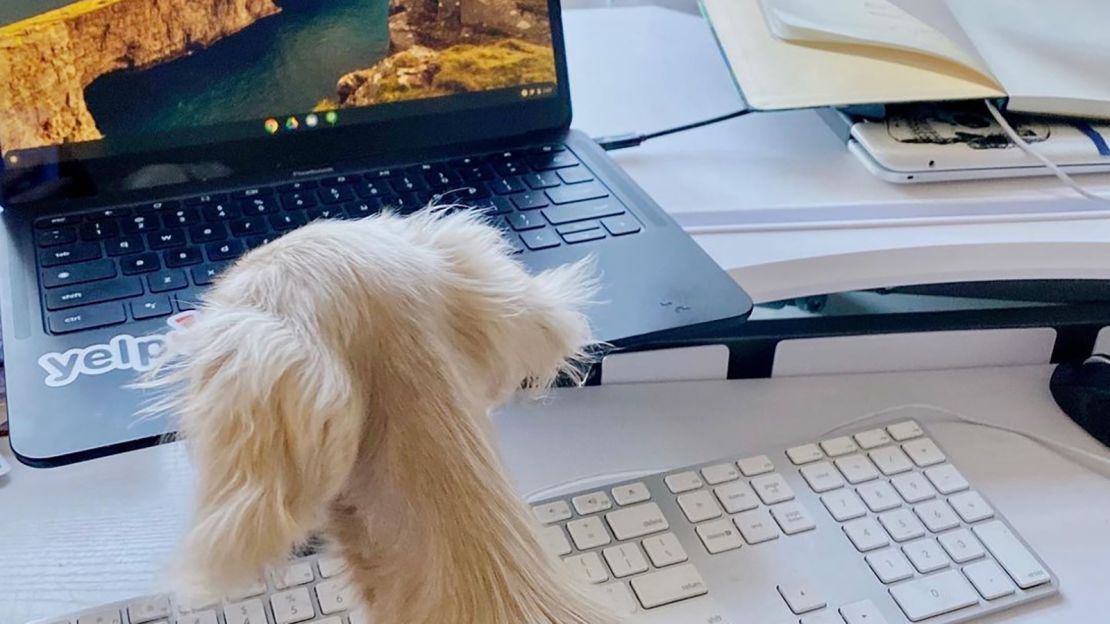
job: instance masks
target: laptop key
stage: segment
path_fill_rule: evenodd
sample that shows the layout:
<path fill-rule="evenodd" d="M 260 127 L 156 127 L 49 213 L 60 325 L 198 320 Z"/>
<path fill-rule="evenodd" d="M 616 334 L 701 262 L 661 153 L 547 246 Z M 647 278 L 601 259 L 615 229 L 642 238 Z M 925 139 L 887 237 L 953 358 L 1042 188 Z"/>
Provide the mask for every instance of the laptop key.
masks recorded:
<path fill-rule="evenodd" d="M 188 229 L 190 239 L 194 244 L 198 244 L 226 240 L 228 236 L 228 231 L 226 226 L 222 223 L 207 224 L 194 226 Z"/>
<path fill-rule="evenodd" d="M 208 194 L 191 197 L 183 201 L 187 205 L 203 205 L 216 204 L 227 200 L 227 194 Z"/>
<path fill-rule="evenodd" d="M 522 233 L 520 236 L 525 245 L 532 250 L 537 250 L 558 247 L 560 243 L 557 236 L 553 230 L 537 230 Z"/>
<path fill-rule="evenodd" d="M 168 227 L 187 226 L 196 224 L 201 222 L 201 216 L 199 210 L 194 207 L 186 207 L 172 210 L 163 216 L 163 222 Z"/>
<path fill-rule="evenodd" d="M 75 228 L 70 226 L 41 230 L 37 230 L 35 234 L 35 240 L 37 245 L 41 247 L 48 247 L 75 242 L 77 238 L 77 233 Z"/>
<path fill-rule="evenodd" d="M 514 213 L 507 216 L 507 221 L 514 230 L 519 231 L 529 230 L 543 228 L 546 224 L 541 216 L 535 213 Z"/>
<path fill-rule="evenodd" d="M 541 190 L 560 186 L 561 182 L 560 177 L 553 172 L 547 171 L 524 176 L 524 180 L 532 190 Z"/>
<path fill-rule="evenodd" d="M 589 182 L 549 189 L 545 192 L 552 202 L 556 204 L 564 204 L 607 197 L 609 193 L 605 187 L 596 182 Z"/>
<path fill-rule="evenodd" d="M 120 237 L 107 241 L 105 245 L 108 256 L 118 256 L 142 252 L 145 248 L 142 237 L 138 235 L 131 235 Z"/>
<path fill-rule="evenodd" d="M 115 300 L 138 296 L 143 294 L 143 288 L 139 278 L 130 277 L 117 280 L 96 282 L 65 287 L 46 291 L 45 303 L 47 310 L 54 311 Z"/>
<path fill-rule="evenodd" d="M 599 221 L 585 221 L 557 226 L 556 229 L 559 234 L 563 235 L 590 230 L 601 228 L 602 226 Z"/>
<path fill-rule="evenodd" d="M 568 151 L 561 151 L 557 152 L 547 153 L 533 155 L 529 160 L 530 165 L 537 171 L 542 171 L 551 170 L 578 165 L 580 163 L 575 156 Z"/>
<path fill-rule="evenodd" d="M 142 320 L 152 318 L 167 316 L 173 312 L 172 303 L 168 295 L 156 295 L 129 302 L 132 317 L 136 320 Z"/>
<path fill-rule="evenodd" d="M 122 271 L 125 275 L 131 275 L 156 271 L 161 268 L 159 259 L 156 253 L 149 252 L 121 258 L 120 263 Z"/>
<path fill-rule="evenodd" d="M 580 166 L 571 167 L 557 170 L 557 177 L 567 184 L 576 184 L 589 181 L 593 181 L 595 179 L 589 170 L 584 166 Z"/>
<path fill-rule="evenodd" d="M 370 199 L 380 197 L 391 193 L 386 181 L 380 180 L 368 180 L 355 186 L 356 192 L 359 197 L 366 199 Z"/>
<path fill-rule="evenodd" d="M 549 205 L 548 199 L 543 192 L 525 192 L 511 196 L 512 203 L 520 210 L 531 210 L 541 208 Z"/>
<path fill-rule="evenodd" d="M 184 272 L 179 270 L 174 270 L 170 271 L 161 271 L 147 276 L 147 282 L 151 292 L 156 293 L 165 292 L 182 289 L 188 287 L 188 281 Z"/>
<path fill-rule="evenodd" d="M 279 214 L 269 216 L 269 221 L 274 230 L 280 232 L 288 231 L 306 224 L 307 222 L 303 212 L 297 211 L 295 212 L 286 212 Z"/>
<path fill-rule="evenodd" d="M 319 185 L 317 181 L 313 180 L 303 180 L 284 184 L 278 186 L 277 191 L 282 194 L 299 192 L 315 188 Z"/>
<path fill-rule="evenodd" d="M 500 195 L 506 195 L 526 191 L 527 189 L 524 183 L 519 177 L 511 176 L 489 182 L 488 186 L 493 193 Z"/>
<path fill-rule="evenodd" d="M 225 269 L 227 265 L 226 263 L 211 263 L 204 266 L 196 266 L 191 269 L 191 273 L 194 284 L 198 286 L 204 286 L 212 284 L 215 280 L 219 273 Z"/>
<path fill-rule="evenodd" d="M 183 312 L 197 309 L 199 302 L 199 296 L 193 292 L 183 292 L 177 294 L 174 299 L 178 311 Z"/>
<path fill-rule="evenodd" d="M 353 218 L 359 218 L 371 216 L 378 213 L 381 207 L 376 200 L 367 200 L 361 201 L 347 202 L 344 207 L 348 217 Z"/>
<path fill-rule="evenodd" d="M 343 185 L 341 186 L 335 186 L 323 187 L 317 191 L 318 198 L 324 203 L 340 203 L 353 200 L 355 199 L 355 194 L 350 185 Z"/>
<path fill-rule="evenodd" d="M 152 202 L 135 207 L 135 214 L 145 214 L 166 213 L 180 208 L 180 202 L 175 200 L 165 200 Z"/>
<path fill-rule="evenodd" d="M 191 247 L 177 250 L 170 250 L 163 253 L 164 262 L 167 268 L 177 268 L 199 264 L 203 261 L 201 250 L 195 247 Z"/>
<path fill-rule="evenodd" d="M 236 237 L 240 237 L 267 232 L 267 223 L 260 217 L 251 217 L 231 222 L 229 225 L 231 234 Z"/>
<path fill-rule="evenodd" d="M 231 193 L 231 198 L 239 200 L 248 199 L 273 195 L 274 191 L 272 188 L 264 187 L 258 187 L 238 191 Z"/>
<path fill-rule="evenodd" d="M 621 236 L 641 232 L 641 226 L 634 217 L 628 214 L 624 215 L 606 218 L 601 221 L 605 228 L 614 236 Z"/>
<path fill-rule="evenodd" d="M 420 176 L 404 174 L 389 181 L 389 185 L 393 192 L 398 193 L 414 192 L 425 191 L 429 189 L 428 183 Z"/>
<path fill-rule="evenodd" d="M 344 215 L 342 207 L 333 205 L 331 206 L 319 206 L 306 210 L 306 217 L 309 222 L 317 220 L 328 219 L 342 219 Z"/>
<path fill-rule="evenodd" d="M 506 197 L 495 196 L 479 202 L 476 208 L 488 215 L 493 216 L 505 215 L 514 212 L 513 203 Z"/>
<path fill-rule="evenodd" d="M 596 219 L 620 215 L 625 213 L 624 207 L 618 201 L 611 199 L 595 200 L 552 207 L 541 209 L 544 216 L 552 224 L 557 225 L 590 219 Z"/>
<path fill-rule="evenodd" d="M 315 195 L 310 191 L 301 191 L 282 195 L 280 200 L 282 208 L 286 210 L 295 210 L 309 208 L 318 205 L 318 201 Z M 251 214 L 249 210 L 244 212 Z"/>
<path fill-rule="evenodd" d="M 208 244 L 205 249 L 208 259 L 212 261 L 219 261 L 235 259 L 246 251 L 245 245 L 241 241 L 235 240 L 232 240 L 223 242 Z"/>
<path fill-rule="evenodd" d="M 42 280 L 44 288 L 51 288 L 106 279 L 117 276 L 115 264 L 111 259 L 101 259 L 82 263 L 51 268 L 43 271 Z"/>
<path fill-rule="evenodd" d="M 127 318 L 123 304 L 118 302 L 92 305 L 76 310 L 57 312 L 47 314 L 47 325 L 50 331 L 55 334 L 61 334 L 108 326 L 123 323 Z"/>
<path fill-rule="evenodd" d="M 237 207 L 224 202 L 201 206 L 201 212 L 205 220 L 211 222 L 222 221 L 226 221 L 237 218 L 241 216 L 241 212 Z"/>
<path fill-rule="evenodd" d="M 137 215 L 131 217 L 125 218 L 122 223 L 122 228 L 125 233 L 133 234 L 151 232 L 160 229 L 161 223 L 157 215 Z"/>
<path fill-rule="evenodd" d="M 276 234 L 268 235 L 260 235 L 247 237 L 244 242 L 246 243 L 248 249 L 254 249 L 277 239 L 280 233 Z"/>
<path fill-rule="evenodd" d="M 111 238 L 119 234 L 119 229 L 116 223 L 110 220 L 97 220 L 83 223 L 79 229 L 81 239 L 87 241 L 96 241 Z"/>
<path fill-rule="evenodd" d="M 131 208 L 106 208 L 104 209 L 100 209 L 83 215 L 86 221 L 103 220 L 111 220 L 132 214 Z"/>
<path fill-rule="evenodd" d="M 605 238 L 605 233 L 600 229 L 592 229 L 561 235 L 564 241 L 571 244 L 586 242 Z"/>
<path fill-rule="evenodd" d="M 265 214 L 271 214 L 278 211 L 279 207 L 279 201 L 273 197 L 258 197 L 248 200 L 238 202 L 239 211 L 244 216 L 253 216 Z"/>
<path fill-rule="evenodd" d="M 34 225 L 35 229 L 50 229 L 63 226 L 77 224 L 82 218 L 78 215 L 63 215 L 43 218 L 35 220 Z"/>
<path fill-rule="evenodd" d="M 42 267 L 50 267 L 69 263 L 82 262 L 99 258 L 102 256 L 100 245 L 93 243 L 78 243 L 63 249 L 52 249 L 41 251 L 39 255 L 39 262 Z"/>
<path fill-rule="evenodd" d="M 181 247 L 185 245 L 185 232 L 181 229 L 173 229 L 147 234 L 147 243 L 149 248 L 155 250 L 167 249 Z"/>

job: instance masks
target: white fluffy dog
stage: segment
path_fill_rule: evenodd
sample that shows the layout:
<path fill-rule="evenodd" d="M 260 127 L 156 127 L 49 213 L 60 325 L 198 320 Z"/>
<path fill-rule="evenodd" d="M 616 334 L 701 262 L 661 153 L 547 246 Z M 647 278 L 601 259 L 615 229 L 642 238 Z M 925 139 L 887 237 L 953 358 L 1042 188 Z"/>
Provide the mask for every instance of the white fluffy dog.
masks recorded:
<path fill-rule="evenodd" d="M 386 215 L 353 222 L 321 222 L 299 229 L 241 258 L 208 292 L 196 323 L 169 339 L 166 362 L 148 383 L 169 390 L 159 407 L 174 411 L 192 451 L 198 475 L 198 506 L 182 550 L 178 591 L 212 596 L 248 583 L 314 534 L 325 535 L 348 564 L 349 574 L 371 622 L 378 624 L 609 624 L 618 621 L 538 543 L 532 518 L 503 472 L 492 436 L 488 413 L 524 385 L 544 388 L 560 373 L 572 373 L 591 337 L 580 309 L 591 294 L 591 282 L 582 263 L 533 276 L 511 257 L 499 233 L 473 216 L 424 211 L 408 218 Z"/>

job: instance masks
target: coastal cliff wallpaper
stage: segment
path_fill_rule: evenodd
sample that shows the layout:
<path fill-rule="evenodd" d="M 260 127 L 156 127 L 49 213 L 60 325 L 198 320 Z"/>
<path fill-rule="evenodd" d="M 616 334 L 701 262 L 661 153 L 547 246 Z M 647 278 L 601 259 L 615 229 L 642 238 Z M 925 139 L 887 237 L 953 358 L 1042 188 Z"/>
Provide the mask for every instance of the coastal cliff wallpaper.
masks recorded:
<path fill-rule="evenodd" d="M 318 110 L 328 110 L 556 81 L 556 73 L 546 0 L 3 0 L 0 4 L 0 151 L 99 139 L 107 135 L 160 132 Z"/>

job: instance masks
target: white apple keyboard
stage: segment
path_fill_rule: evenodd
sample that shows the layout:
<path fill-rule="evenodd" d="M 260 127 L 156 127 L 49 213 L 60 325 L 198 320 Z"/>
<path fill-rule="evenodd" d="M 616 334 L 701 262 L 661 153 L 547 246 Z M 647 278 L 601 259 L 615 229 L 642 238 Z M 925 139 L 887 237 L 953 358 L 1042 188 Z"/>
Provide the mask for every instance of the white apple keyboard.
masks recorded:
<path fill-rule="evenodd" d="M 544 545 L 628 615 L 630 624 L 876 624 L 964 622 L 1054 594 L 1059 587 L 1055 576 L 993 506 L 965 478 L 916 422 L 907 421 L 839 437 L 772 450 L 762 455 L 724 459 L 534 504 Z M 169 596 L 153 596 L 41 621 L 53 624 L 378 624 L 350 609 L 353 594 L 344 582 L 342 561 L 313 555 L 290 563 L 253 587 L 232 594 L 219 605 L 180 606 Z"/>

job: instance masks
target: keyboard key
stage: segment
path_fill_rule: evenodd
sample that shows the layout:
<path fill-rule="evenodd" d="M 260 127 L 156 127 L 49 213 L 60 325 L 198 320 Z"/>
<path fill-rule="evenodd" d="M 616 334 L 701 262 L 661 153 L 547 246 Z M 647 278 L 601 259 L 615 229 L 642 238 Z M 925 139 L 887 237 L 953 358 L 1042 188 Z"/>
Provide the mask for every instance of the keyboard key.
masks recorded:
<path fill-rule="evenodd" d="M 976 492 L 972 491 L 968 491 L 953 496 L 948 499 L 949 503 L 964 522 L 970 524 L 993 517 L 994 512 L 990 505 Z"/>
<path fill-rule="evenodd" d="M 867 511 L 858 495 L 851 490 L 846 489 L 832 492 L 821 496 L 821 501 L 834 519 L 839 522 L 843 522 L 863 516 Z"/>
<path fill-rule="evenodd" d="M 843 524 L 843 530 L 855 547 L 861 552 L 868 552 L 889 545 L 888 535 L 873 518 L 865 517 Z"/>
<path fill-rule="evenodd" d="M 977 538 L 967 529 L 961 529 L 943 534 L 938 537 L 938 541 L 953 561 L 960 564 L 983 557 L 986 553 Z"/>
<path fill-rule="evenodd" d="M 167 251 L 163 253 L 163 257 L 165 264 L 168 268 L 177 268 L 199 264 L 203 261 L 203 257 L 199 248 L 190 247 L 184 249 Z"/>
<path fill-rule="evenodd" d="M 173 229 L 147 234 L 147 243 L 149 248 L 155 250 L 167 249 L 181 247 L 185 245 L 185 232 L 181 229 Z"/>
<path fill-rule="evenodd" d="M 205 253 L 210 261 L 222 261 L 235 259 L 246 251 L 244 243 L 237 240 L 232 240 L 221 242 L 208 244 L 205 248 Z"/>
<path fill-rule="evenodd" d="M 989 560 L 985 560 L 970 565 L 963 568 L 963 573 L 983 598 L 989 601 L 1013 594 L 1016 590 L 1014 584 L 998 564 Z"/>
<path fill-rule="evenodd" d="M 180 202 L 173 200 L 161 200 L 137 206 L 134 211 L 138 214 L 143 214 L 166 213 L 171 211 L 180 207 Z"/>
<path fill-rule="evenodd" d="M 329 615 L 338 613 L 354 607 L 357 603 L 354 587 L 347 579 L 336 579 L 320 582 L 315 587 L 315 591 L 322 614 Z"/>
<path fill-rule="evenodd" d="M 800 624 L 844 624 L 844 619 L 835 611 L 821 611 L 813 613 L 801 618 Z M 789 624 L 794 624 L 792 620 Z"/>
<path fill-rule="evenodd" d="M 882 615 L 872 601 L 868 600 L 864 600 L 846 605 L 840 608 L 839 613 L 846 624 L 888 624 L 888 622 Z"/>
<path fill-rule="evenodd" d="M 298 180 L 298 181 L 277 185 L 276 190 L 278 193 L 285 194 L 303 191 L 315 188 L 319 186 L 319 182 L 315 180 Z"/>
<path fill-rule="evenodd" d="M 838 457 L 856 452 L 858 446 L 847 435 L 827 440 L 821 442 L 820 445 L 823 451 L 830 457 Z"/>
<path fill-rule="evenodd" d="M 136 320 L 142 320 L 152 318 L 168 316 L 173 313 L 172 304 L 168 296 L 150 296 L 143 299 L 129 302 L 132 317 Z M 141 290 L 136 294 L 141 294 Z"/>
<path fill-rule="evenodd" d="M 108 259 L 102 259 L 43 270 L 42 283 L 44 288 L 53 288 L 106 279 L 117 276 L 114 262 Z"/>
<path fill-rule="evenodd" d="M 348 173 L 329 177 L 319 180 L 320 185 L 327 186 L 338 186 L 355 183 L 362 180 L 362 176 L 357 173 Z"/>
<path fill-rule="evenodd" d="M 607 494 L 600 491 L 573 497 L 572 504 L 580 515 L 586 515 L 600 511 L 604 511 L 612 508 L 612 503 Z"/>
<path fill-rule="evenodd" d="M 147 276 L 147 282 L 151 292 L 154 293 L 166 292 L 185 288 L 189 285 L 185 273 L 179 270 L 173 270 L 171 271 L 161 271 Z"/>
<path fill-rule="evenodd" d="M 316 616 L 307 588 L 300 587 L 295 589 L 274 594 L 270 597 L 270 601 L 275 624 L 294 624 L 312 619 Z"/>
<path fill-rule="evenodd" d="M 852 484 L 857 484 L 876 479 L 880 476 L 871 461 L 866 456 L 859 454 L 853 454 L 847 456 L 835 458 L 834 463 L 841 472 L 847 481 Z"/>
<path fill-rule="evenodd" d="M 739 531 L 730 519 L 726 518 L 696 526 L 696 532 L 709 554 L 716 554 L 741 548 L 743 544 Z"/>
<path fill-rule="evenodd" d="M 924 472 L 926 476 L 940 494 L 946 495 L 967 489 L 969 484 L 959 471 L 955 467 L 949 464 L 928 468 Z"/>
<path fill-rule="evenodd" d="M 597 182 L 589 182 L 580 184 L 559 187 L 548 189 L 546 192 L 547 197 L 555 204 L 566 204 L 591 200 L 601 199 L 609 196 L 609 192 L 604 186 Z"/>
<path fill-rule="evenodd" d="M 541 529 L 538 535 L 541 544 L 547 551 L 556 556 L 568 555 L 572 552 L 572 548 L 562 527 L 557 525 L 555 526 L 548 526 Z"/>
<path fill-rule="evenodd" d="M 528 249 L 533 250 L 539 250 L 557 247 L 560 245 L 557 235 L 552 230 L 531 230 L 520 234 L 520 238 Z"/>
<path fill-rule="evenodd" d="M 687 561 L 688 556 L 681 544 L 673 533 L 665 533 L 660 535 L 647 537 L 643 541 L 643 546 L 654 567 L 664 567 Z"/>
<path fill-rule="evenodd" d="M 918 467 L 926 467 L 942 463 L 946 461 L 946 457 L 939 449 L 933 441 L 927 438 L 921 438 L 904 443 L 902 447 L 905 452 Z"/>
<path fill-rule="evenodd" d="M 114 221 L 106 220 L 98 220 L 82 223 L 79 228 L 79 233 L 82 240 L 89 241 L 95 241 L 102 240 L 119 235 L 119 229 Z"/>
<path fill-rule="evenodd" d="M 602 588 L 605 593 L 604 599 L 608 601 L 608 603 L 618 614 L 631 615 L 635 613 L 639 608 L 639 604 L 626 583 L 611 583 L 606 585 Z"/>
<path fill-rule="evenodd" d="M 714 493 L 727 513 L 732 514 L 757 508 L 759 504 L 759 500 L 755 492 L 747 482 L 739 481 L 716 487 Z"/>
<path fill-rule="evenodd" d="M 122 624 L 123 620 L 119 609 L 112 608 L 110 609 L 103 609 L 83 615 L 77 619 L 77 624 Z"/>
<path fill-rule="evenodd" d="M 637 233 L 642 229 L 638 221 L 630 215 L 625 215 L 610 217 L 601 220 L 602 224 L 609 233 L 614 236 L 622 236 Z"/>
<path fill-rule="evenodd" d="M 727 482 L 736 480 L 740 478 L 740 474 L 736 466 L 730 463 L 723 463 L 702 468 L 701 473 L 706 483 L 710 485 L 716 485 Z"/>
<path fill-rule="evenodd" d="M 563 240 L 569 244 L 574 244 L 603 239 L 605 238 L 605 233 L 599 229 L 581 231 L 562 235 Z"/>
<path fill-rule="evenodd" d="M 295 212 L 286 212 L 269 216 L 269 221 L 274 230 L 278 232 L 284 232 L 305 225 L 307 222 L 306 217 L 299 211 Z"/>
<path fill-rule="evenodd" d="M 610 579 L 609 574 L 605 566 L 602 562 L 597 552 L 589 552 L 583 554 L 569 557 L 564 559 L 564 563 L 572 573 L 577 575 L 583 580 L 589 583 L 596 584 L 600 584 Z"/>
<path fill-rule="evenodd" d="M 949 559 L 937 541 L 929 536 L 903 545 L 902 550 L 919 573 L 926 574 L 949 566 Z"/>
<path fill-rule="evenodd" d="M 587 168 L 583 166 L 576 166 L 572 167 L 557 170 L 558 177 L 566 184 L 576 184 L 594 180 L 593 176 Z"/>
<path fill-rule="evenodd" d="M 520 210 L 525 211 L 532 210 L 544 207 L 550 204 L 546 195 L 541 192 L 523 192 L 509 197 L 513 204 Z"/>
<path fill-rule="evenodd" d="M 224 203 L 216 203 L 218 204 L 205 205 L 201 207 L 201 213 L 204 219 L 209 222 L 213 222 L 228 221 L 242 216 L 242 211 L 236 206 Z"/>
<path fill-rule="evenodd" d="M 176 624 L 219 624 L 215 610 L 205 610 L 203 611 L 195 611 L 177 616 Z"/>
<path fill-rule="evenodd" d="M 627 484 L 615 487 L 611 490 L 614 499 L 618 505 L 625 506 L 645 501 L 650 499 L 650 493 L 645 484 L 641 482 Z"/>
<path fill-rule="evenodd" d="M 494 193 L 500 195 L 504 195 L 523 192 L 528 188 L 519 177 L 511 176 L 491 181 L 488 184 L 489 189 Z"/>
<path fill-rule="evenodd" d="M 842 476 L 832 464 L 828 462 L 821 462 L 804 466 L 799 471 L 812 490 L 817 493 L 822 493 L 845 486 L 845 482 Z"/>
<path fill-rule="evenodd" d="M 34 221 L 34 227 L 37 229 L 50 229 L 63 226 L 72 225 L 76 225 L 82 218 L 78 215 L 60 215 L 57 216 L 41 218 Z"/>
<path fill-rule="evenodd" d="M 571 518 L 572 514 L 570 507 L 565 501 L 558 500 L 547 503 L 536 505 L 532 507 L 533 513 L 540 522 L 546 524 L 557 522 Z"/>
<path fill-rule="evenodd" d="M 543 171 L 578 165 L 579 163 L 576 157 L 568 151 L 559 151 L 532 155 L 528 160 L 531 167 L 537 171 Z"/>
<path fill-rule="evenodd" d="M 203 286 L 212 284 L 218 275 L 227 265 L 223 263 L 213 263 L 206 266 L 196 267 L 191 268 L 191 272 L 194 284 L 198 286 Z"/>
<path fill-rule="evenodd" d="M 722 511 L 712 492 L 705 490 L 698 490 L 677 496 L 677 502 L 688 520 L 692 523 L 697 523 L 722 516 Z"/>
<path fill-rule="evenodd" d="M 131 217 L 125 218 L 122 223 L 122 230 L 127 233 L 132 234 L 144 233 L 159 230 L 162 225 L 160 219 L 155 215 L 138 215 Z"/>
<path fill-rule="evenodd" d="M 978 596 L 968 582 L 954 569 L 904 583 L 891 588 L 890 593 L 903 611 L 908 619 L 915 622 L 978 604 Z"/>
<path fill-rule="evenodd" d="M 122 303 L 106 303 L 84 307 L 78 310 L 53 313 L 47 315 L 47 326 L 52 333 L 59 334 L 85 330 L 113 325 L 125 322 L 127 318 Z"/>
<path fill-rule="evenodd" d="M 35 232 L 35 240 L 37 245 L 43 247 L 47 247 L 76 242 L 77 234 L 75 227 L 62 227 L 44 230 L 39 230 Z"/>
<path fill-rule="evenodd" d="M 877 481 L 860 485 L 856 490 L 871 511 L 876 513 L 896 508 L 901 505 L 901 501 L 898 495 L 891 485 L 885 481 Z"/>
<path fill-rule="evenodd" d="M 628 543 L 604 549 L 603 555 L 615 577 L 621 578 L 647 571 L 649 567 L 643 554 L 635 543 Z"/>
<path fill-rule="evenodd" d="M 271 582 L 276 589 L 283 590 L 312 582 L 314 578 L 311 566 L 308 562 L 300 562 L 276 568 L 270 574 L 270 578 Z"/>
<path fill-rule="evenodd" d="M 649 609 L 691 598 L 704 595 L 708 592 L 706 584 L 694 566 L 690 564 L 685 564 L 668 568 L 633 578 L 630 583 L 636 595 L 645 609 Z"/>
<path fill-rule="evenodd" d="M 156 620 L 170 617 L 171 613 L 171 607 L 169 598 L 165 595 L 145 598 L 133 601 L 127 607 L 128 615 L 131 624 L 144 624 Z"/>
<path fill-rule="evenodd" d="M 208 194 L 191 197 L 184 200 L 185 205 L 203 205 L 214 204 L 228 200 L 227 199 L 227 195 L 218 193 L 216 194 Z"/>
<path fill-rule="evenodd" d="M 669 475 L 664 478 L 665 483 L 672 493 L 677 494 L 697 489 L 703 487 L 704 483 L 695 471 L 686 471 Z"/>
<path fill-rule="evenodd" d="M 50 290 L 46 292 L 45 302 L 47 310 L 54 311 L 131 297 L 143 294 L 143 288 L 137 277 L 127 279 L 90 283 Z"/>
<path fill-rule="evenodd" d="M 790 486 L 780 474 L 776 473 L 756 477 L 751 480 L 751 485 L 764 504 L 770 505 L 794 499 L 794 493 Z"/>
<path fill-rule="evenodd" d="M 914 508 L 914 512 L 930 531 L 937 533 L 955 527 L 959 525 L 959 520 L 948 503 L 943 500 L 934 500 L 921 504 Z"/>
<path fill-rule="evenodd" d="M 903 451 L 899 447 L 893 446 L 887 447 L 871 451 L 867 454 L 883 474 L 888 476 L 908 471 L 913 468 L 913 464 Z"/>
<path fill-rule="evenodd" d="M 340 203 L 353 200 L 356 198 L 352 187 L 347 185 L 335 186 L 324 187 L 317 190 L 317 195 L 321 202 L 326 203 Z"/>
<path fill-rule="evenodd" d="M 279 200 L 272 197 L 263 197 L 241 202 L 237 205 L 237 210 L 243 217 L 254 217 L 276 213 L 279 209 Z M 282 207 L 294 210 L 300 208 L 306 208 L 316 205 L 315 197 L 310 195 L 308 200 L 299 203 L 299 205 L 291 205 L 282 204 Z M 291 204 L 295 204 L 298 202 L 291 202 Z"/>
<path fill-rule="evenodd" d="M 606 513 L 606 519 L 617 540 L 624 541 L 668 530 L 670 525 L 655 502 L 648 502 Z"/>
<path fill-rule="evenodd" d="M 739 460 L 737 464 L 742 474 L 746 477 L 751 477 L 756 476 L 770 472 L 774 470 L 774 466 L 771 460 L 765 455 L 760 455 Z"/>
<path fill-rule="evenodd" d="M 873 429 L 867 431 L 861 432 L 854 435 L 854 439 L 864 450 L 868 450 L 882 446 L 891 443 L 891 438 L 884 429 Z"/>
<path fill-rule="evenodd" d="M 540 215 L 532 213 L 514 213 L 507 216 L 508 222 L 513 229 L 517 231 L 522 231 L 542 228 L 547 225 Z"/>
<path fill-rule="evenodd" d="M 64 264 L 82 262 L 102 257 L 100 246 L 94 243 L 79 243 L 63 248 L 46 250 L 39 252 L 39 262 L 42 267 L 50 267 Z"/>
<path fill-rule="evenodd" d="M 814 529 L 816 525 L 806 508 L 800 502 L 793 501 L 773 506 L 769 510 L 785 535 L 792 535 Z"/>
<path fill-rule="evenodd" d="M 175 304 L 179 312 L 182 312 L 196 310 L 199 303 L 199 298 L 194 292 L 182 292 L 174 295 Z"/>
<path fill-rule="evenodd" d="M 105 242 L 105 247 L 109 256 L 118 256 L 136 253 L 144 250 L 145 246 L 142 237 L 137 235 L 130 235 L 132 236 L 119 237 Z"/>
<path fill-rule="evenodd" d="M 222 223 L 214 223 L 195 226 L 188 229 L 190 240 L 195 244 L 226 240 L 228 234 L 227 227 Z"/>
<path fill-rule="evenodd" d="M 896 542 L 903 542 L 925 536 L 925 527 L 909 509 L 898 509 L 878 515 L 879 522 Z"/>
<path fill-rule="evenodd" d="M 824 455 L 820 448 L 815 444 L 807 444 L 787 449 L 786 453 L 791 462 L 796 465 L 801 465 L 817 461 L 823 459 Z"/>
<path fill-rule="evenodd" d="M 549 171 L 530 174 L 523 177 L 525 183 L 533 190 L 541 190 L 556 187 L 561 185 L 561 179 L 555 172 Z"/>
<path fill-rule="evenodd" d="M 347 564 L 342 558 L 333 556 L 321 556 L 318 560 L 318 566 L 321 577 L 326 579 L 335 577 L 343 573 L 347 568 Z"/>
<path fill-rule="evenodd" d="M 231 199 L 240 200 L 269 196 L 274 194 L 274 189 L 267 187 L 256 187 L 233 192 L 229 195 Z"/>
<path fill-rule="evenodd" d="M 601 200 L 587 201 L 565 205 L 545 208 L 540 210 L 547 220 L 554 225 L 561 225 L 567 223 L 591 219 L 599 219 L 624 214 L 625 210 L 622 204 L 610 198 Z"/>
<path fill-rule="evenodd" d="M 348 202 L 343 206 L 348 217 L 354 219 L 372 216 L 378 213 L 381 207 L 379 203 L 375 200 L 360 201 Z"/>
<path fill-rule="evenodd" d="M 199 210 L 188 207 L 174 210 L 163 216 L 163 225 L 177 227 L 194 225 L 201 222 L 201 216 Z"/>
<path fill-rule="evenodd" d="M 1027 589 L 1050 581 L 1050 576 L 1031 553 L 1002 521 L 996 520 L 971 528 L 975 535 L 1022 590 Z"/>
<path fill-rule="evenodd" d="M 778 585 L 777 590 L 793 613 L 798 615 L 826 607 L 826 602 L 818 596 L 817 592 L 810 586 L 806 583 L 796 583 L 787 585 Z"/>
<path fill-rule="evenodd" d="M 294 210 L 311 208 L 315 206 L 319 203 L 315 194 L 311 192 L 298 192 L 280 196 L 280 201 L 282 208 L 286 210 Z M 252 215 L 257 214 L 267 214 L 258 209 L 255 211 L 248 210 L 244 212 Z"/>
<path fill-rule="evenodd" d="M 924 433 L 918 424 L 913 421 L 906 421 L 890 425 L 886 428 L 890 436 L 896 441 L 901 442 L 924 435 Z"/>
<path fill-rule="evenodd" d="M 750 511 L 744 512 L 733 517 L 733 521 L 747 542 L 752 545 L 779 538 L 779 530 L 767 511 L 763 509 Z"/>
<path fill-rule="evenodd" d="M 342 207 L 334 205 L 329 206 L 319 206 L 307 209 L 305 212 L 308 221 L 312 221 L 324 219 L 338 219 L 345 218 Z"/>
<path fill-rule="evenodd" d="M 936 491 L 928 481 L 921 473 L 915 472 L 899 475 L 891 479 L 891 484 L 898 492 L 907 503 L 914 504 L 935 497 Z"/>
<path fill-rule="evenodd" d="M 120 259 L 120 266 L 124 275 L 132 275 L 151 272 L 159 270 L 161 266 L 158 254 L 151 252 L 139 254 L 125 257 Z"/>
<path fill-rule="evenodd" d="M 905 556 L 895 548 L 886 548 L 885 549 L 867 554 L 865 560 L 882 584 L 889 584 L 914 577 L 914 572 Z"/>

